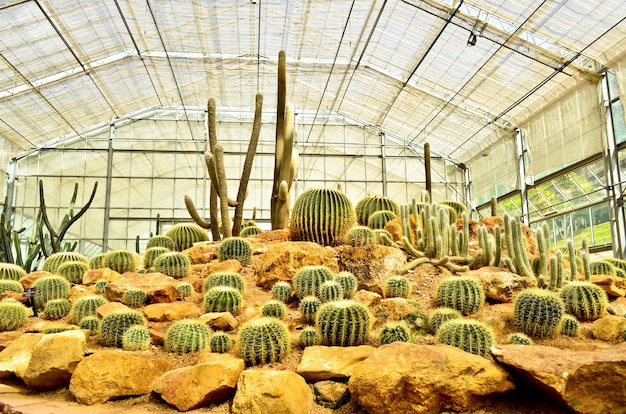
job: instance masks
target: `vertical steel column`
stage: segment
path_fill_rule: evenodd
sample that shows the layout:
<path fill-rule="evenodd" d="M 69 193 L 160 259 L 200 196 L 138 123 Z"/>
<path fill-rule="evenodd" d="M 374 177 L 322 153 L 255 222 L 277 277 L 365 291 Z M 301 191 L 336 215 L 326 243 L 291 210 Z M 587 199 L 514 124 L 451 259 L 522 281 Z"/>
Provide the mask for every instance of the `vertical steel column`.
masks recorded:
<path fill-rule="evenodd" d="M 110 215 L 111 198 L 112 180 L 113 156 L 113 144 L 115 132 L 115 125 L 111 123 L 109 130 L 109 140 L 108 149 L 107 168 L 105 197 L 104 222 L 103 227 L 103 242 L 102 251 L 103 253 L 108 251 Z"/>
<path fill-rule="evenodd" d="M 385 133 L 381 131 L 380 133 L 381 145 L 381 164 L 382 184 L 383 196 L 388 196 L 387 183 L 386 152 L 386 140 Z"/>
<path fill-rule="evenodd" d="M 526 171 L 524 161 L 524 151 L 521 132 L 518 128 L 516 136 L 517 159 L 518 165 L 518 181 L 520 185 L 520 191 L 522 214 L 521 218 L 524 224 L 529 225 L 529 213 L 527 193 L 526 175 Z"/>
<path fill-rule="evenodd" d="M 464 195 L 465 199 L 469 205 L 469 215 L 474 218 L 472 215 L 476 210 L 475 200 L 473 200 L 472 187 L 472 180 L 470 168 L 464 165 L 463 166 L 463 170 L 464 176 L 463 174 L 464 184 L 463 182 L 464 190 Z"/>

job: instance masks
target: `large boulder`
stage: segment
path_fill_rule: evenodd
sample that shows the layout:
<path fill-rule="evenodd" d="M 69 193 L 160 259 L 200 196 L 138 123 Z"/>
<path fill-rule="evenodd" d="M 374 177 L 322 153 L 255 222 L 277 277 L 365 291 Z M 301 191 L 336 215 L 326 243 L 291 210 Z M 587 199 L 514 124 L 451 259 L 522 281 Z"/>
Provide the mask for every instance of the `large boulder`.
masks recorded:
<path fill-rule="evenodd" d="M 364 345 L 359 346 L 349 347 L 310 346 L 305 348 L 301 359 L 295 371 L 310 382 L 314 382 L 333 379 L 345 379 L 350 377 L 358 364 L 369 356 L 374 351 L 375 347 Z"/>
<path fill-rule="evenodd" d="M 105 280 L 110 283 L 119 280 L 122 276 L 121 274 L 111 269 L 107 268 L 101 268 L 99 269 L 91 269 L 86 272 L 83 276 L 83 284 L 88 285 L 96 283 L 99 280 Z"/>
<path fill-rule="evenodd" d="M 6 346 L 5 349 L 0 352 L 0 379 L 10 377 L 14 375 L 21 378 L 27 370 L 35 347 L 44 334 L 35 334 L 27 333 L 21 335 Z"/>
<path fill-rule="evenodd" d="M 606 292 L 608 297 L 621 297 L 625 296 L 626 292 L 626 279 L 620 277 L 607 275 L 591 275 L 591 282 L 599 286 Z"/>
<path fill-rule="evenodd" d="M 385 282 L 388 278 L 397 274 L 400 268 L 406 264 L 406 255 L 398 248 L 381 245 L 377 245 L 355 246 L 344 245 L 336 247 L 339 268 L 343 271 L 348 271 L 354 274 L 358 278 L 359 286 L 374 283 L 383 286 Z"/>
<path fill-rule="evenodd" d="M 150 321 L 161 321 L 159 322 L 173 321 L 184 318 L 197 318 L 202 313 L 200 308 L 194 302 L 184 302 L 178 301 L 171 303 L 156 303 L 145 306 L 143 311 L 146 317 Z"/>
<path fill-rule="evenodd" d="M 245 370 L 240 375 L 232 407 L 232 414 L 306 414 L 310 412 L 314 403 L 313 393 L 303 378 L 294 372 L 290 371 L 260 370 Z"/>
<path fill-rule="evenodd" d="M 591 323 L 590 329 L 594 338 L 606 341 L 613 341 L 621 338 L 626 329 L 626 318 L 621 316 L 613 315 L 608 315 Z"/>
<path fill-rule="evenodd" d="M 503 345 L 493 352 L 498 362 L 528 378 L 534 385 L 560 404 L 566 406 L 573 412 L 595 414 L 624 413 L 626 403 L 626 342 L 615 346 L 595 351 L 572 351 L 544 346 Z"/>
<path fill-rule="evenodd" d="M 457 411 L 470 412 L 483 403 L 488 401 L 491 395 L 504 393 L 514 388 L 510 375 L 494 362 L 483 357 L 467 353 L 457 348 L 446 345 L 419 345 L 401 342 L 396 342 L 381 346 L 372 352 L 368 358 L 358 364 L 349 381 L 349 388 L 353 398 L 368 412 L 380 414 L 405 413 L 435 413 L 445 411 Z"/>
<path fill-rule="evenodd" d="M 479 269 L 470 271 L 465 274 L 468 276 L 474 276 L 480 281 L 483 287 L 486 297 L 495 301 L 505 303 L 512 303 L 515 297 L 521 290 L 538 286 L 535 278 L 524 277 L 492 266 L 487 266 Z"/>
<path fill-rule="evenodd" d="M 156 303 L 169 303 L 173 302 L 181 297 L 177 289 L 180 282 L 176 279 L 161 273 L 150 273 L 142 274 L 131 272 L 126 272 L 120 279 L 105 286 L 106 297 L 111 301 L 121 301 L 124 292 L 130 289 L 139 289 L 145 292 L 149 302 Z"/>

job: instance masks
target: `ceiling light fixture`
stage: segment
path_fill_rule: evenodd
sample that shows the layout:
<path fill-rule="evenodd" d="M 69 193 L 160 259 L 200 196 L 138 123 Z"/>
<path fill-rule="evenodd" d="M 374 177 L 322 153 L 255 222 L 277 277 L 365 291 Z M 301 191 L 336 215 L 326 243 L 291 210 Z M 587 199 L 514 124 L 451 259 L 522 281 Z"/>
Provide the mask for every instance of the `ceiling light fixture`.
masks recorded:
<path fill-rule="evenodd" d="M 484 29 L 484 25 L 482 25 L 477 21 L 476 21 L 473 27 L 470 31 L 469 37 L 467 42 L 467 46 L 471 47 L 476 45 L 478 37 L 480 37 L 481 36 Z"/>

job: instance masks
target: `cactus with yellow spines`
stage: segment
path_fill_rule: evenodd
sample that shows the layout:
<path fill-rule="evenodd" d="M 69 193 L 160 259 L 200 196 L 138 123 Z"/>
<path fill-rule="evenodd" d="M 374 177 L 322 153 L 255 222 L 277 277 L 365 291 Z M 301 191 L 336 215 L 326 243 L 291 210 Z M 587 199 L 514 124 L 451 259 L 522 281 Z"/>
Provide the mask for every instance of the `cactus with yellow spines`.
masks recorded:
<path fill-rule="evenodd" d="M 136 257 L 134 253 L 128 250 L 121 249 L 119 250 L 114 250 L 106 254 L 105 259 L 105 266 L 110 269 L 122 274 L 126 272 L 134 272 L 137 267 L 137 261 Z"/>
<path fill-rule="evenodd" d="M 189 259 L 183 252 L 167 252 L 160 255 L 155 259 L 154 266 L 155 271 L 159 272 L 176 279 L 180 279 L 189 276 L 191 269 L 191 264 Z"/>
<path fill-rule="evenodd" d="M 279 362 L 286 354 L 289 348 L 289 333 L 285 324 L 275 318 L 261 317 L 252 319 L 244 323 L 238 330 L 237 347 L 237 355 L 244 360 L 247 366 L 251 366 L 274 362 Z"/>
<path fill-rule="evenodd" d="M 357 202 L 355 206 L 355 210 L 357 221 L 361 226 L 369 226 L 369 219 L 372 214 L 378 211 L 384 211 L 382 210 L 390 211 L 396 215 L 396 216 L 400 214 L 400 206 L 392 199 L 386 196 L 368 195 Z"/>
<path fill-rule="evenodd" d="M 147 323 L 142 314 L 135 310 L 127 309 L 116 310 L 109 313 L 102 319 L 101 324 L 100 344 L 103 346 L 121 348 L 123 344 L 123 336 L 126 330 L 132 326 L 139 325 L 146 326 Z"/>
<path fill-rule="evenodd" d="M 345 299 L 351 299 L 356 292 L 358 281 L 356 277 L 351 272 L 345 271 L 340 271 L 335 277 L 335 281 L 341 285 L 343 289 Z"/>
<path fill-rule="evenodd" d="M 376 211 L 370 214 L 367 224 L 371 229 L 384 229 L 388 222 L 395 219 L 398 215 L 394 212 L 389 210 L 379 210 L 381 211 Z"/>
<path fill-rule="evenodd" d="M 56 274 L 65 278 L 72 284 L 82 284 L 84 274 L 89 270 L 89 264 L 81 261 L 69 261 L 61 264 L 57 269 Z"/>
<path fill-rule="evenodd" d="M 308 295 L 319 296 L 321 285 L 325 282 L 334 279 L 332 271 L 328 267 L 320 265 L 315 266 L 305 266 L 299 269 L 295 274 L 293 282 L 295 295 L 300 299 Z"/>
<path fill-rule="evenodd" d="M 17 330 L 24 326 L 28 320 L 28 310 L 23 304 L 13 299 L 4 299 L 0 304 L 0 332 L 11 331 Z"/>
<path fill-rule="evenodd" d="M 80 261 L 89 264 L 89 259 L 81 253 L 75 252 L 58 252 L 52 254 L 45 259 L 41 270 L 56 274 L 58 267 L 62 264 L 66 262 L 73 261 Z"/>
<path fill-rule="evenodd" d="M 210 274 L 206 279 L 203 284 L 203 293 L 205 293 L 210 289 L 214 287 L 220 286 L 224 286 L 231 287 L 236 289 L 243 295 L 245 291 L 245 283 L 240 273 L 232 271 L 218 271 Z"/>
<path fill-rule="evenodd" d="M 18 281 L 27 274 L 25 270 L 21 267 L 15 264 L 9 263 L 0 263 L 0 280 L 11 280 Z"/>
<path fill-rule="evenodd" d="M 87 317 L 92 316 L 97 316 L 97 308 L 109 302 L 107 299 L 99 295 L 90 295 L 79 298 L 75 301 L 70 312 L 70 322 L 76 324 L 80 323 L 81 320 Z"/>
<path fill-rule="evenodd" d="M 344 300 L 324 303 L 319 309 L 316 318 L 316 326 L 320 331 L 322 339 L 322 344 L 329 346 L 357 346 L 363 344 L 367 338 L 371 324 L 372 318 L 366 306 L 358 302 L 350 300 Z"/>
<path fill-rule="evenodd" d="M 166 231 L 165 235 L 172 239 L 175 251 L 182 251 L 191 247 L 197 242 L 208 241 L 208 234 L 206 230 L 196 224 L 188 223 L 179 223 L 176 224 Z"/>
<path fill-rule="evenodd" d="M 220 261 L 234 259 L 238 260 L 241 264 L 243 266 L 250 264 L 253 252 L 251 243 L 243 237 L 228 237 L 222 241 L 219 247 L 218 255 Z"/>
<path fill-rule="evenodd" d="M 195 319 L 180 319 L 172 323 L 167 330 L 164 343 L 164 347 L 167 351 L 180 354 L 186 354 L 192 352 L 197 352 L 210 346 L 211 329 L 203 322 Z"/>
<path fill-rule="evenodd" d="M 477 320 L 465 319 L 453 319 L 444 323 L 437 332 L 436 338 L 436 342 L 453 346 L 463 350 L 466 352 L 485 357 L 491 360 L 490 349 L 495 341 L 495 336 L 491 328 L 486 324 Z"/>
<path fill-rule="evenodd" d="M 0 279 L 0 295 L 3 293 L 8 291 L 18 293 L 23 293 L 24 291 L 23 285 L 18 281 L 17 280 L 5 279 Z"/>

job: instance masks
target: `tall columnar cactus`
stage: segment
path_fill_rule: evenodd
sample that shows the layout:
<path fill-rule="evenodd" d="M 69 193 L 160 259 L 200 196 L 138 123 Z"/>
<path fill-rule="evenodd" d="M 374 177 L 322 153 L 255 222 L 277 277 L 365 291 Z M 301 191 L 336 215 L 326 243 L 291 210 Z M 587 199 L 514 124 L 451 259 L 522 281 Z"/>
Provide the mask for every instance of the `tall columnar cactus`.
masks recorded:
<path fill-rule="evenodd" d="M 402 276 L 391 276 L 385 283 L 385 296 L 388 298 L 408 298 L 410 294 L 411 290 L 410 283 L 406 277 Z"/>
<path fill-rule="evenodd" d="M 101 269 L 105 267 L 105 261 L 106 253 L 101 253 L 92 257 L 89 261 L 89 268 L 92 269 Z"/>
<path fill-rule="evenodd" d="M 218 272 L 213 272 L 208 276 L 203 284 L 203 293 L 206 293 L 210 289 L 214 287 L 222 286 L 231 287 L 237 289 L 243 296 L 245 288 L 245 283 L 242 276 L 238 272 L 230 271 L 220 271 Z"/>
<path fill-rule="evenodd" d="M 561 320 L 565 312 L 565 307 L 562 300 L 557 294 L 545 289 L 534 288 L 524 290 L 517 295 L 514 302 L 514 308 L 513 323 L 523 333 L 532 336 L 543 338 L 554 338 L 559 332 L 561 324 Z"/>
<path fill-rule="evenodd" d="M 130 288 L 123 292 L 121 301 L 126 305 L 132 308 L 138 308 L 144 306 L 147 300 L 147 294 L 143 290 L 136 288 Z"/>
<path fill-rule="evenodd" d="M 521 276 L 530 277 L 535 277 L 527 255 L 524 241 L 521 230 L 521 224 L 517 218 L 512 217 L 507 214 L 504 216 L 505 228 L 505 234 L 508 253 L 512 258 L 517 271 Z"/>
<path fill-rule="evenodd" d="M 262 315 L 265 317 L 273 317 L 278 319 L 282 319 L 286 312 L 286 307 L 284 303 L 280 301 L 271 299 L 266 302 L 262 307 Z"/>
<path fill-rule="evenodd" d="M 42 270 L 52 273 L 56 273 L 59 266 L 65 262 L 72 261 L 81 261 L 89 264 L 89 259 L 81 253 L 75 252 L 58 252 L 53 254 L 52 254 L 45 259 L 42 268 Z"/>
<path fill-rule="evenodd" d="M 569 283 L 562 288 L 560 295 L 565 305 L 565 311 L 570 314 L 575 316 L 578 320 L 585 321 L 593 321 L 602 317 L 605 315 L 608 307 L 608 300 L 607 295 L 601 287 L 590 282 L 577 281 Z"/>
<path fill-rule="evenodd" d="M 35 291 L 34 297 L 36 309 L 43 309 L 45 305 L 49 300 L 58 299 L 68 299 L 69 297 L 71 285 L 65 278 L 58 276 L 45 276 L 36 280 L 33 284 Z"/>
<path fill-rule="evenodd" d="M 307 326 L 300 332 L 299 339 L 299 346 L 303 349 L 310 346 L 316 346 L 321 345 L 321 337 L 318 329 L 314 328 L 316 327 Z"/>
<path fill-rule="evenodd" d="M 380 332 L 380 343 L 384 345 L 385 344 L 389 344 L 396 341 L 405 342 L 409 342 L 409 332 L 406 324 L 402 321 L 399 322 L 388 322 L 383 325 Z"/>
<path fill-rule="evenodd" d="M 26 324 L 28 317 L 28 312 L 26 307 L 19 302 L 13 299 L 6 299 L 0 303 L 0 332 L 17 330 Z"/>
<path fill-rule="evenodd" d="M 317 266 L 305 266 L 299 269 L 296 273 L 293 282 L 295 295 L 300 299 L 306 296 L 311 295 L 319 297 L 321 285 L 325 282 L 333 279 L 333 273 L 328 267 L 319 265 Z"/>
<path fill-rule="evenodd" d="M 97 316 L 97 308 L 109 302 L 107 299 L 99 295 L 90 295 L 79 298 L 75 301 L 70 312 L 70 319 L 71 323 L 78 324 L 83 319 L 90 316 Z"/>
<path fill-rule="evenodd" d="M 105 259 L 105 266 L 110 269 L 122 274 L 126 272 L 134 272 L 137 267 L 137 261 L 134 253 L 128 250 L 114 250 L 106 254 Z"/>
<path fill-rule="evenodd" d="M 577 319 L 573 316 L 569 315 L 564 315 L 561 321 L 560 334 L 565 336 L 574 337 L 578 336 L 579 330 L 579 323 Z"/>
<path fill-rule="evenodd" d="M 484 323 L 476 320 L 466 319 L 454 319 L 446 322 L 438 329 L 436 339 L 437 343 L 441 343 L 453 346 L 461 349 L 469 353 L 482 356 L 486 358 L 490 358 L 490 349 L 494 342 L 494 334 L 490 327 Z"/>
<path fill-rule="evenodd" d="M 217 331 L 211 335 L 210 342 L 210 346 L 211 352 L 220 353 L 225 353 L 229 352 L 232 348 L 232 341 L 230 337 L 226 333 L 222 331 Z"/>
<path fill-rule="evenodd" d="M 377 211 L 372 213 L 369 217 L 368 221 L 367 226 L 373 229 L 384 229 L 389 221 L 393 220 L 397 218 L 398 214 L 392 211 L 386 210 Z"/>
<path fill-rule="evenodd" d="M 309 295 L 302 298 L 299 305 L 299 309 L 303 317 L 306 322 L 314 322 L 318 311 L 322 303 L 318 297 L 313 295 Z"/>
<path fill-rule="evenodd" d="M 329 346 L 355 346 L 363 344 L 367 338 L 371 322 L 371 316 L 366 306 L 358 302 L 350 300 L 344 300 L 325 303 L 320 308 L 317 313 L 316 322 L 316 326 L 320 331 L 323 344 Z"/>
<path fill-rule="evenodd" d="M 223 286 L 218 286 L 208 289 L 204 295 L 203 306 L 205 312 L 226 312 L 237 313 L 241 308 L 243 300 L 240 291 L 235 288 Z"/>
<path fill-rule="evenodd" d="M 191 247 L 197 242 L 208 241 L 208 234 L 206 230 L 196 224 L 186 223 L 179 223 L 176 224 L 166 231 L 165 235 L 171 238 L 174 244 L 174 250 L 178 251 L 182 251 Z"/>
<path fill-rule="evenodd" d="M 72 284 L 82 284 L 84 274 L 89 270 L 89 266 L 87 263 L 80 261 L 70 261 L 62 263 L 57 269 L 56 274 L 65 278 Z"/>
<path fill-rule="evenodd" d="M 340 300 L 344 299 L 344 294 L 343 287 L 339 283 L 334 280 L 328 280 L 322 284 L 320 288 L 320 292 L 319 296 L 322 302 L 328 302 L 333 301 Z"/>
<path fill-rule="evenodd" d="M 171 251 L 175 250 L 175 245 L 173 240 L 169 236 L 163 235 L 154 235 L 148 239 L 146 247 L 146 251 L 151 248 L 156 247 L 166 248 L 166 249 Z"/>
<path fill-rule="evenodd" d="M 128 328 L 124 333 L 122 337 L 122 349 L 129 351 L 144 351 L 148 350 L 151 342 L 151 337 L 149 332 L 146 326 L 140 325 L 135 325 Z"/>
<path fill-rule="evenodd" d="M 600 275 L 598 274 L 604 275 L 615 276 L 615 270 L 614 266 L 610 263 L 606 261 L 602 260 L 598 260 L 589 262 L 590 271 L 591 275 Z"/>
<path fill-rule="evenodd" d="M 538 278 L 543 275 L 544 279 L 548 277 L 548 264 L 549 260 L 548 245 L 543 229 L 541 227 L 536 230 L 535 236 L 537 240 L 537 245 L 539 252 L 538 260 L 538 265 L 537 270 L 535 276 Z"/>
<path fill-rule="evenodd" d="M 0 280 L 12 280 L 17 281 L 27 274 L 25 270 L 19 266 L 15 264 L 7 263 L 0 263 Z"/>
<path fill-rule="evenodd" d="M 443 307 L 434 309 L 429 316 L 429 331 L 434 334 L 436 334 L 441 325 L 449 320 L 454 319 L 458 319 L 463 318 L 461 314 L 458 310 L 450 308 Z"/>
<path fill-rule="evenodd" d="M 17 280 L 5 279 L 0 279 L 0 295 L 5 292 L 9 291 L 19 293 L 23 293 L 24 291 L 23 285 L 18 281 Z"/>
<path fill-rule="evenodd" d="M 481 308 L 484 303 L 486 298 L 482 285 L 475 278 L 462 276 L 463 277 L 452 277 L 442 280 L 439 285 L 436 294 L 436 302 L 439 307 L 446 307 L 456 309 L 464 315 L 468 315 L 477 311 Z"/>
<path fill-rule="evenodd" d="M 182 354 L 193 352 L 197 352 L 210 346 L 211 329 L 205 323 L 199 320 L 191 319 L 181 319 L 172 323 L 167 330 L 164 344 L 167 351 Z"/>
<path fill-rule="evenodd" d="M 356 218 L 359 224 L 363 226 L 368 226 L 370 216 L 375 212 L 384 210 L 393 212 L 396 216 L 400 214 L 400 207 L 394 200 L 388 197 L 384 196 L 368 195 L 357 202 L 355 208 Z"/>
<path fill-rule="evenodd" d="M 142 314 L 135 310 L 125 309 L 121 310 L 115 310 L 103 317 L 101 324 L 100 344 L 103 346 L 121 348 L 123 344 L 123 336 L 126 330 L 132 326 L 137 325 L 147 326 L 147 323 Z"/>
<path fill-rule="evenodd" d="M 577 280 L 578 275 L 577 260 L 576 262 L 577 257 L 576 250 L 575 252 L 574 244 L 572 240 L 569 240 L 567 244 L 568 254 L 568 258 L 570 266 L 571 278 L 571 280 Z"/>
<path fill-rule="evenodd" d="M 291 215 L 290 232 L 290 240 L 295 241 L 310 241 L 326 246 L 332 246 L 344 243 L 347 232 L 355 223 L 355 213 L 349 198 L 342 192 L 326 188 L 315 188 L 304 191 L 297 199 Z"/>
<path fill-rule="evenodd" d="M 534 343 L 531 338 L 524 334 L 520 332 L 514 332 L 516 333 L 509 334 L 504 342 L 508 344 L 523 345 L 527 345 L 529 346 L 534 344 Z"/>
<path fill-rule="evenodd" d="M 340 271 L 336 276 L 334 280 L 342 286 L 344 293 L 344 299 L 351 299 L 356 292 L 358 281 L 356 277 L 353 273 L 346 271 Z"/>
<path fill-rule="evenodd" d="M 445 200 L 438 202 L 439 205 L 443 205 L 451 208 L 455 213 L 455 219 L 459 218 L 464 214 L 469 214 L 467 206 L 463 203 L 455 200 Z"/>
<path fill-rule="evenodd" d="M 589 257 L 584 251 L 582 254 L 583 269 L 583 273 L 585 281 L 590 282 L 591 280 L 591 274 Z"/>
<path fill-rule="evenodd" d="M 186 277 L 190 274 L 191 268 L 191 264 L 189 258 L 184 253 L 178 252 L 166 252 L 157 257 L 154 263 L 154 269 L 159 272 L 171 277 L 178 279 Z"/>
<path fill-rule="evenodd" d="M 282 281 L 277 281 L 272 287 L 272 295 L 273 299 L 278 300 L 286 304 L 290 299 L 293 291 L 292 286 L 288 282 Z"/>
<path fill-rule="evenodd" d="M 219 260 L 221 261 L 235 259 L 239 261 L 244 266 L 250 264 L 253 252 L 251 243 L 246 239 L 242 237 L 231 237 L 223 239 L 219 247 Z"/>
<path fill-rule="evenodd" d="M 366 226 L 354 226 L 347 232 L 345 240 L 346 244 L 354 247 L 358 247 L 377 244 L 378 242 L 378 238 L 374 231 L 370 228 Z"/>
<path fill-rule="evenodd" d="M 143 260 L 143 265 L 144 269 L 149 269 L 154 268 L 156 260 L 159 256 L 165 253 L 171 252 L 171 250 L 164 247 L 154 246 L 156 247 L 151 247 L 146 249 Z"/>
<path fill-rule="evenodd" d="M 240 327 L 238 332 L 237 347 L 237 355 L 244 360 L 248 366 L 280 361 L 287 353 L 289 346 L 289 334 L 286 325 L 277 319 L 273 318 L 262 317 L 249 320 Z"/>
<path fill-rule="evenodd" d="M 43 315 L 42 315 L 45 319 L 54 320 L 62 318 L 68 315 L 71 309 L 71 305 L 67 299 L 54 299 L 46 302 L 43 309 Z"/>

